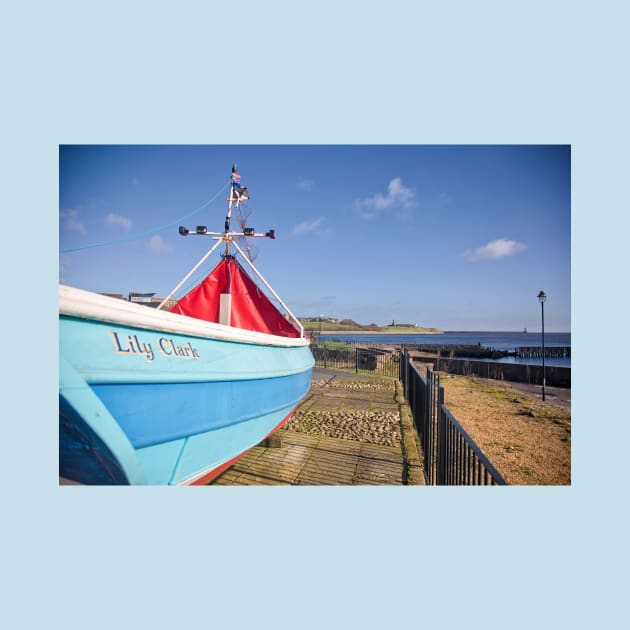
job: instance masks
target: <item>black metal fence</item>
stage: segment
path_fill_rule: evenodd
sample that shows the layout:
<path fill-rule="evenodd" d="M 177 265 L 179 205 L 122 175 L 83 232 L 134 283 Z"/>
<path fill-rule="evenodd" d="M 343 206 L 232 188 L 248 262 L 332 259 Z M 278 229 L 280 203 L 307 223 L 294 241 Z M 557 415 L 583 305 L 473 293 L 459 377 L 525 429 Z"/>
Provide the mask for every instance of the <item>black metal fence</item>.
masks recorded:
<path fill-rule="evenodd" d="M 424 469 L 427 483 L 433 485 L 507 485 L 507 483 L 444 405 L 444 390 L 441 386 L 439 376 L 427 368 L 425 378 L 411 361 L 407 352 L 402 351 L 399 360 L 400 372 L 399 377 L 402 382 L 405 396 L 409 404 L 424 453 Z"/>
<path fill-rule="evenodd" d="M 333 368 L 338 369 L 351 370 L 357 373 L 369 373 L 398 378 L 400 353 L 398 348 L 349 342 L 320 342 L 311 344 L 311 350 L 315 360 L 316 367 Z"/>

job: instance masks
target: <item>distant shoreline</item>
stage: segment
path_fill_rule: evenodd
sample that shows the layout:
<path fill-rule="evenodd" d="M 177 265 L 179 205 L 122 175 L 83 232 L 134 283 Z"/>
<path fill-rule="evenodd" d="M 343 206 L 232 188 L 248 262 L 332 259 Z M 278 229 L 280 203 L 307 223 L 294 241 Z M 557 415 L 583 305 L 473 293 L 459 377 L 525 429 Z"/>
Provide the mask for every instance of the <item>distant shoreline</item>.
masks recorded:
<path fill-rule="evenodd" d="M 443 331 L 392 331 L 394 332 L 386 331 L 374 331 L 366 330 L 368 331 L 345 330 L 325 330 L 319 331 L 313 330 L 307 332 L 313 332 L 316 334 L 346 334 L 369 335 L 416 335 L 439 334 L 443 334 Z"/>

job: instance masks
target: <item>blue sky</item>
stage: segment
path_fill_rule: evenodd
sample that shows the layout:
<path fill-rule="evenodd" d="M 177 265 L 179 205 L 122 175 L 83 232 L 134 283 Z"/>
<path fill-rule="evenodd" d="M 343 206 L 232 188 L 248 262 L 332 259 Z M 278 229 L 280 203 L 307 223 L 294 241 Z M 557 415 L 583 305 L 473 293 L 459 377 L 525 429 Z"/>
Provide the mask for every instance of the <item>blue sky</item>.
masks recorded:
<path fill-rule="evenodd" d="M 60 250 L 86 248 L 60 254 L 60 282 L 85 289 L 108 293 L 151 292 L 166 296 L 213 243 L 208 237 L 180 237 L 177 219 L 189 214 L 181 223 L 189 228 L 202 223 L 212 230 L 222 230 L 226 209 L 226 186 L 234 161 L 251 195 L 249 225 L 260 231 L 275 228 L 277 240 L 258 239 L 255 264 L 296 315 L 351 318 L 359 322 L 384 324 L 396 321 L 453 330 L 540 330 L 540 306 L 536 296 L 542 288 L 547 294 L 545 328 L 550 331 L 570 331 L 571 261 L 571 159 L 569 146 L 402 145 L 116 146 L 60 146 Z M 207 273 L 219 258 L 212 256 L 203 270 Z"/>

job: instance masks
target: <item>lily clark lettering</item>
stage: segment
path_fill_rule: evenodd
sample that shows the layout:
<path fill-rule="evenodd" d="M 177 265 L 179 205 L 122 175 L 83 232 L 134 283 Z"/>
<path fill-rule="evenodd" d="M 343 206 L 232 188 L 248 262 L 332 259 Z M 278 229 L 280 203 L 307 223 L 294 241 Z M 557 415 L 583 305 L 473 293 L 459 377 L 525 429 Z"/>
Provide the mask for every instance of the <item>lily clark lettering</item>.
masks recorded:
<path fill-rule="evenodd" d="M 121 340 L 117 332 L 109 332 L 112 339 L 116 354 L 144 355 L 147 361 L 154 361 L 155 355 L 151 343 L 145 342 L 141 342 L 136 335 L 128 335 L 125 340 Z M 195 348 L 194 349 L 189 341 L 183 345 L 178 345 L 171 339 L 163 337 L 158 340 L 158 348 L 161 354 L 167 357 L 172 357 L 186 359 L 200 359 L 199 355 Z"/>

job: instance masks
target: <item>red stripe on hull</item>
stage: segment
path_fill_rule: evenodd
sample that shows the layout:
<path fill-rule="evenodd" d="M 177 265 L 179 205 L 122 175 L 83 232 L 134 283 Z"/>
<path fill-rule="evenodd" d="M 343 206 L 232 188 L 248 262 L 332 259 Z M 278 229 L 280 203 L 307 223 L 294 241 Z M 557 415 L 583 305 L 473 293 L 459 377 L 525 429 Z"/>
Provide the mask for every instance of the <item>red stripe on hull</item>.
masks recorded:
<path fill-rule="evenodd" d="M 185 482 L 181 485 L 205 485 L 207 484 L 229 468 L 237 461 L 252 449 L 250 448 L 226 462 L 204 474 L 200 477 L 188 482 Z M 296 407 L 274 428 L 264 437 L 261 441 L 270 436 L 287 423 L 295 412 Z"/>

